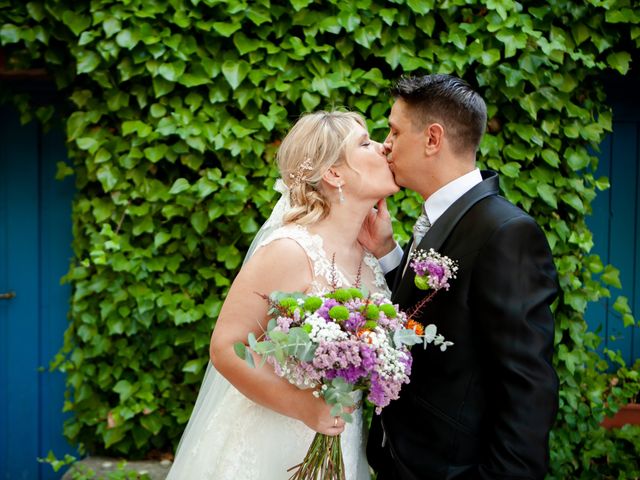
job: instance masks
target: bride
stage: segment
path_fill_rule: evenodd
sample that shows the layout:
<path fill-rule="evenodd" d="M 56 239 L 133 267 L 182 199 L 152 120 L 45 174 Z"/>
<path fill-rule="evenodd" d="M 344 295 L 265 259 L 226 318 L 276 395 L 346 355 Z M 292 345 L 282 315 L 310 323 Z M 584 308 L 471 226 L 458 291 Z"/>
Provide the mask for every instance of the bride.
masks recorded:
<path fill-rule="evenodd" d="M 371 292 L 389 293 L 377 259 L 358 242 L 361 226 L 374 205 L 398 190 L 380 144 L 370 140 L 363 117 L 351 112 L 318 112 L 303 116 L 283 140 L 278 153 L 278 164 L 285 187 L 280 201 L 252 244 L 244 264 L 229 290 L 212 335 L 210 347 L 211 360 L 191 417 L 181 440 L 168 479 L 191 480 L 286 480 L 292 474 L 286 470 L 302 461 L 316 432 L 341 436 L 347 480 L 362 480 L 370 478 L 364 450 L 364 436 L 361 409 L 353 413 L 353 423 L 346 424 L 342 418 L 331 416 L 329 407 L 322 398 L 316 398 L 310 389 L 299 389 L 276 375 L 268 362 L 261 368 L 251 368 L 234 353 L 233 343 L 246 341 L 250 331 L 258 337 L 266 328 L 268 303 L 256 293 L 268 294 L 273 291 L 319 293 L 327 292 L 335 282 L 338 287 L 361 286 Z"/>

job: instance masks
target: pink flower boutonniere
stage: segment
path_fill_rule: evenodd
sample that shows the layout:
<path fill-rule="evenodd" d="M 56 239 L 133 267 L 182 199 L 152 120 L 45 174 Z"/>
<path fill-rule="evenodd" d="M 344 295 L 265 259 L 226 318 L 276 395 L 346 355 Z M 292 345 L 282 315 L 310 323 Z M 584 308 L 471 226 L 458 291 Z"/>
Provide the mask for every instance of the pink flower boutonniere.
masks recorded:
<path fill-rule="evenodd" d="M 414 282 L 417 287 L 422 290 L 433 290 L 432 294 L 443 288 L 447 291 L 450 287 L 449 280 L 455 279 L 458 268 L 457 263 L 448 257 L 440 254 L 431 248 L 428 252 L 418 249 L 413 252 L 411 256 L 410 266 L 416 274 Z"/>
<path fill-rule="evenodd" d="M 416 324 L 422 326 L 414 319 L 419 316 L 423 308 L 434 296 L 441 289 L 450 290 L 450 280 L 455 279 L 458 268 L 457 262 L 446 256 L 440 254 L 433 249 L 426 251 L 418 249 L 411 253 L 410 266 L 415 273 L 414 282 L 417 288 L 430 292 L 411 309 L 407 313 L 410 325 Z M 425 349 L 428 343 L 432 343 L 444 351 L 454 343 L 445 340 L 443 336 L 437 333 L 437 327 L 433 324 L 429 324 L 423 329 L 413 328 L 417 335 L 422 337 Z"/>

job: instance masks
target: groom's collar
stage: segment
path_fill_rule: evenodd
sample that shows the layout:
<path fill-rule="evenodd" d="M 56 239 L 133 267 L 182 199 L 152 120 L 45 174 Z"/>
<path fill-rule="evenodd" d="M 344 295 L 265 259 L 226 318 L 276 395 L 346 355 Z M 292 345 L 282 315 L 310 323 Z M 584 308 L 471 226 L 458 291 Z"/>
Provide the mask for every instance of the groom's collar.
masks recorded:
<path fill-rule="evenodd" d="M 432 225 L 439 219 L 442 214 L 462 196 L 475 186 L 483 181 L 482 175 L 479 169 L 477 168 L 470 172 L 459 177 L 448 183 L 429 196 L 424 203 L 424 208 Z"/>
<path fill-rule="evenodd" d="M 484 198 L 488 196 L 499 194 L 499 188 L 498 173 L 489 170 L 480 172 L 482 176 L 482 181 L 470 189 L 459 198 L 439 217 L 437 221 L 432 222 L 432 226 L 425 235 L 420 243 L 419 248 L 428 250 L 430 248 L 439 249 L 455 226 L 471 207 Z"/>

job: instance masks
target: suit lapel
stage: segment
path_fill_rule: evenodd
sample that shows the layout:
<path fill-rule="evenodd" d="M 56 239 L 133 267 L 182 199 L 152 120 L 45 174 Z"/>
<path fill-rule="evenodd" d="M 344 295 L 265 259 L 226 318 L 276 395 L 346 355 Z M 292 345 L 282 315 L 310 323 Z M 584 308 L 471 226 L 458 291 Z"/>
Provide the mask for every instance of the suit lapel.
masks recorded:
<path fill-rule="evenodd" d="M 490 171 L 482 171 L 483 181 L 472 188 L 449 207 L 427 232 L 417 247 L 427 251 L 431 248 L 438 251 L 462 217 L 478 202 L 486 197 L 498 194 L 499 190 L 498 177 L 497 173 Z M 394 283 L 393 294 L 393 302 L 401 305 L 406 304 L 412 294 L 415 274 L 410 268 L 403 277 L 400 269 Z M 406 250 L 399 268 L 403 268 L 408 258 L 409 245 Z"/>
<path fill-rule="evenodd" d="M 391 291 L 392 291 L 392 295 L 391 299 L 393 303 L 397 303 L 395 297 L 398 291 L 398 287 L 403 277 L 404 266 L 408 260 L 409 253 L 411 249 L 412 241 L 411 239 L 405 247 L 402 259 L 397 269 L 394 279 Z"/>

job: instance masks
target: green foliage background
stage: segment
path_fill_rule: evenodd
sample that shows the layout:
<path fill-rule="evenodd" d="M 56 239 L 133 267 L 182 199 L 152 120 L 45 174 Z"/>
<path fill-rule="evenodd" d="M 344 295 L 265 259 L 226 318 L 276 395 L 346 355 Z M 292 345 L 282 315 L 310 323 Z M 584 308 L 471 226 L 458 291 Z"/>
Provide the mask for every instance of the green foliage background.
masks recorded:
<path fill-rule="evenodd" d="M 640 42 L 640 13 L 632 0 L 518 2 L 511 0 L 394 0 L 315 1 L 305 0 L 35 0 L 27 3 L 0 0 L 0 34 L 8 68 L 47 67 L 66 103 L 59 113 L 65 117 L 70 164 L 59 163 L 59 176 L 75 174 L 78 194 L 73 204 L 74 259 L 66 279 L 73 287 L 69 328 L 55 366 L 67 373 L 68 395 L 65 407 L 75 415 L 65 424 L 65 434 L 89 452 L 143 456 L 154 450 L 171 450 L 177 442 L 191 410 L 207 358 L 208 338 L 226 291 L 254 234 L 276 200 L 272 187 L 277 174 L 273 159 L 279 140 L 300 113 L 319 108 L 348 107 L 366 115 L 374 138 L 384 139 L 390 102 L 386 87 L 402 74 L 444 72 L 465 78 L 481 92 L 489 106 L 489 127 L 478 158 L 482 166 L 500 171 L 503 193 L 537 218 L 553 249 L 563 292 L 556 304 L 556 367 L 561 380 L 560 412 L 551 439 L 552 469 L 548 478 L 633 478 L 640 475 L 640 431 L 634 426 L 606 433 L 598 422 L 638 393 L 638 369 L 627 369 L 616 353 L 604 351 L 618 371 L 606 375 L 607 362 L 593 352 L 599 338 L 587 332 L 583 316 L 587 303 L 610 295 L 609 286 L 619 287 L 617 270 L 590 253 L 593 238 L 584 221 L 597 190 L 608 189 L 608 180 L 593 178 L 597 159 L 589 153 L 611 129 L 612 116 L 600 83 L 602 76 L 628 73 L 632 51 Z M 421 202 L 415 195 L 400 192 L 391 203 L 398 240 L 405 241 Z M 2 92 L 16 101 L 25 121 L 33 115 L 49 123 L 55 111 L 51 105 L 34 105 L 4 84 Z M 618 298 L 614 306 L 628 325 L 635 323 L 624 298 Z"/>

